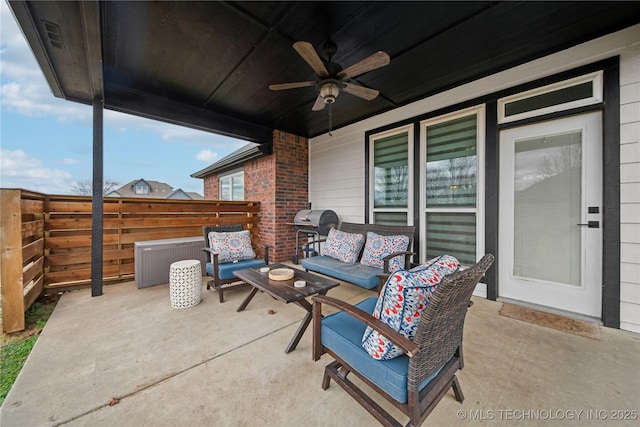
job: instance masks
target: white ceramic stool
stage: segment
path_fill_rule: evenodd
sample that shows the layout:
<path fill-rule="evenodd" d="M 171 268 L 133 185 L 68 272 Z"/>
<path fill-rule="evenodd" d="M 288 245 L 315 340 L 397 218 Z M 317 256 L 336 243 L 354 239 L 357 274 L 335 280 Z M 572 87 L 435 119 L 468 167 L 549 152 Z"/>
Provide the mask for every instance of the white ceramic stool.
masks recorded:
<path fill-rule="evenodd" d="M 170 299 L 172 307 L 177 308 L 183 308 L 195 306 L 201 301 L 201 294 L 202 274 L 200 260 L 184 260 L 175 262 L 170 265 Z"/>

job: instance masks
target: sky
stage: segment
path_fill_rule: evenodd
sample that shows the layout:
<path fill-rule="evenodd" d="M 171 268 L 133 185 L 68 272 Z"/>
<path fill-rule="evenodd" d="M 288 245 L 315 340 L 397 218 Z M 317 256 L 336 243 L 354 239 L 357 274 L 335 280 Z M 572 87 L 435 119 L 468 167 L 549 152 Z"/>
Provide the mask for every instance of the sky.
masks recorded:
<path fill-rule="evenodd" d="M 17 188 L 49 194 L 73 194 L 74 183 L 92 181 L 93 170 L 92 107 L 54 97 L 6 2 L 0 0 L 0 188 Z M 189 177 L 193 173 L 203 169 L 241 147 L 248 142 L 218 135 L 116 112 L 104 109 L 104 180 L 116 181 L 122 185 L 139 178 L 167 183 L 176 189 L 203 194 L 203 180 Z"/>

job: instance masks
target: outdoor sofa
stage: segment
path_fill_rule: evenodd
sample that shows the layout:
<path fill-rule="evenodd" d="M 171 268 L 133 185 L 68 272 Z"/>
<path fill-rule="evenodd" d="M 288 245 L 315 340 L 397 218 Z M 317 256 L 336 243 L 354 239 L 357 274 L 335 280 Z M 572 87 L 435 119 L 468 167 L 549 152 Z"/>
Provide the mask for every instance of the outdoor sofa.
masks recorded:
<path fill-rule="evenodd" d="M 330 230 L 329 235 L 324 239 L 308 242 L 307 247 L 323 242 L 321 255 L 304 258 L 301 263 L 305 270 L 322 274 L 368 289 L 380 289 L 391 272 L 398 268 L 409 269 L 412 254 L 415 226 L 399 226 L 375 224 L 363 224 L 347 222 L 342 222 L 337 229 Z"/>

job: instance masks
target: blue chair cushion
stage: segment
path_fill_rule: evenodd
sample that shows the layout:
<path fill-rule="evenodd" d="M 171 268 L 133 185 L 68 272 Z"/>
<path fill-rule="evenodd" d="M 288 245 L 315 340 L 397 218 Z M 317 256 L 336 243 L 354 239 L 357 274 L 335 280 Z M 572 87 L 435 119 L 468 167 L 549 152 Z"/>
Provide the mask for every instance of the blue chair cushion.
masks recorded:
<path fill-rule="evenodd" d="M 326 348 L 330 349 L 352 367 L 400 403 L 407 403 L 407 379 L 409 360 L 408 355 L 402 355 L 390 360 L 377 360 L 371 357 L 363 348 L 361 342 L 365 327 L 363 323 L 343 312 L 338 312 L 327 316 L 322 319 L 321 336 L 321 342 Z M 355 305 L 368 313 L 372 313 L 376 304 L 377 297 L 371 297 Z M 429 383 L 439 372 L 439 371 L 426 379 L 421 385 L 421 389 Z"/>
<path fill-rule="evenodd" d="M 305 269 L 328 275 L 347 282 L 354 284 L 367 289 L 373 289 L 379 284 L 378 274 L 383 274 L 383 269 L 366 266 L 359 263 L 349 264 L 328 256 L 323 255 L 302 259 L 301 264 Z"/>
<path fill-rule="evenodd" d="M 223 263 L 219 263 L 218 266 L 219 279 L 223 280 L 228 279 L 232 279 L 235 277 L 233 272 L 239 270 L 244 269 L 261 267 L 266 265 L 264 260 L 254 259 L 244 260 L 236 262 Z M 207 273 L 211 276 L 213 276 L 213 263 L 206 263 L 206 269 Z"/>

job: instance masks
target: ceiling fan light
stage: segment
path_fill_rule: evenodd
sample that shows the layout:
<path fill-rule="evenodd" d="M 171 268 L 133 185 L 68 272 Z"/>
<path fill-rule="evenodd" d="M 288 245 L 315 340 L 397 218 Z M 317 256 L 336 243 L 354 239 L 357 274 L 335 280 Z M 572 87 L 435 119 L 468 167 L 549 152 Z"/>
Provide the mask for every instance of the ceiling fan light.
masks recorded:
<path fill-rule="evenodd" d="M 336 98 L 339 94 L 339 88 L 336 84 L 332 83 L 325 83 L 320 89 L 320 96 L 324 99 L 325 103 L 329 104 L 334 103 Z"/>

